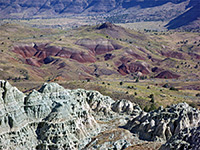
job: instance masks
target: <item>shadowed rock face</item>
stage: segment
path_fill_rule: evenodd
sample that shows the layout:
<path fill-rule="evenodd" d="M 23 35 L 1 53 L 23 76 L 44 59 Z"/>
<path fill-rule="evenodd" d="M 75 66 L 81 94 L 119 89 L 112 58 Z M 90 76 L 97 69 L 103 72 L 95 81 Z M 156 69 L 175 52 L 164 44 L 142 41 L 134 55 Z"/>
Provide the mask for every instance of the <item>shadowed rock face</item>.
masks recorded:
<path fill-rule="evenodd" d="M 153 69 L 152 67 L 152 72 L 159 72 L 164 70 L 162 68 L 154 67 Z"/>
<path fill-rule="evenodd" d="M 43 60 L 45 64 L 47 64 L 53 62 L 55 59 L 52 57 L 49 56 L 47 57 Z"/>
<path fill-rule="evenodd" d="M 109 60 L 115 57 L 116 56 L 110 53 L 109 53 L 105 55 L 104 56 L 105 61 Z"/>
<path fill-rule="evenodd" d="M 146 143 L 141 139 L 154 140 L 158 140 L 159 139 L 165 141 L 173 135 L 177 135 L 179 140 L 179 138 L 183 137 L 186 142 L 191 143 L 190 146 L 195 147 L 194 143 L 198 137 L 199 129 L 195 130 L 196 131 L 191 130 L 192 136 L 185 136 L 185 131 L 181 131 L 184 129 L 200 126 L 200 112 L 187 104 L 183 103 L 171 106 L 165 109 L 161 108 L 158 109 L 149 113 L 143 112 L 139 106 L 127 100 L 121 100 L 113 101 L 110 97 L 101 95 L 98 91 L 87 91 L 82 89 L 72 90 L 65 89 L 61 86 L 55 83 L 44 84 L 39 91 L 33 90 L 28 96 L 19 91 L 17 88 L 13 87 L 6 81 L 0 81 L 0 123 L 0 139 L 1 143 L 0 145 L 2 149 L 19 149 L 24 150 L 28 148 L 31 149 L 45 150 L 50 149 L 66 149 L 75 150 L 84 148 L 95 149 L 103 148 L 104 149 L 123 149 L 137 143 Z M 129 130 L 139 135 L 140 139 L 138 138 L 129 132 Z M 127 129 L 117 128 L 120 126 L 125 126 Z M 168 147 L 169 143 L 164 146 Z"/>
<path fill-rule="evenodd" d="M 136 0 L 134 1 L 124 1 L 122 4 L 123 7 L 128 8 L 139 5 L 144 8 L 150 7 L 154 7 L 160 5 L 170 2 L 175 3 L 180 3 L 186 1 L 184 0 L 161 0 L 163 1 L 151 0 L 152 1 L 146 0 L 141 1 L 139 0 L 138 1 Z"/>
<path fill-rule="evenodd" d="M 112 29 L 116 27 L 116 26 L 109 22 L 107 22 L 98 27 L 99 30 L 104 29 L 109 29 L 107 28 Z"/>
<path fill-rule="evenodd" d="M 170 140 L 165 143 L 160 149 L 161 150 L 167 150 L 171 149 L 182 150 L 198 150 L 200 146 L 200 141 L 199 143 L 200 137 L 200 125 L 199 127 L 190 129 L 186 128 L 188 129 L 183 130 L 178 134 L 171 137 Z"/>
<path fill-rule="evenodd" d="M 188 29 L 192 28 L 196 29 L 194 28 L 199 28 L 199 24 L 198 26 L 200 14 L 198 13 L 200 8 L 200 2 L 195 0 L 190 0 L 190 2 L 188 6 L 186 7 L 191 7 L 191 9 L 190 9 L 184 13 L 170 21 L 166 26 L 168 29 L 174 29 L 179 28 Z"/>
<path fill-rule="evenodd" d="M 161 107 L 157 110 L 153 111 L 149 113 L 144 113 L 139 116 L 131 121 L 129 121 L 125 127 L 127 129 L 134 133 L 138 133 L 141 139 L 150 140 L 169 140 L 172 136 L 177 134 L 182 130 L 186 128 L 190 128 L 197 127 L 200 125 L 200 112 L 197 110 L 191 107 L 186 103 L 181 103 L 179 104 L 170 106 L 170 107 L 164 109 Z"/>

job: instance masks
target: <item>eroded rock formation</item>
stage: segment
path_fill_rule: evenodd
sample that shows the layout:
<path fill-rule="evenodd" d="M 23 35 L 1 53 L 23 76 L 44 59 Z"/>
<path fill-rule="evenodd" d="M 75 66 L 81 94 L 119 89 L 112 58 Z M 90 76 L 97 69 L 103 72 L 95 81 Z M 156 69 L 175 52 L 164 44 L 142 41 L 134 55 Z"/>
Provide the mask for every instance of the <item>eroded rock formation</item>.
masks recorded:
<path fill-rule="evenodd" d="M 170 138 L 170 140 L 163 145 L 160 149 L 161 150 L 170 150 L 168 149 L 177 150 L 198 150 L 200 147 L 200 125 L 199 127 L 190 129 L 187 128 L 182 131 L 176 135 L 174 135 L 174 136 Z"/>
<path fill-rule="evenodd" d="M 198 147 L 193 143 L 199 139 L 200 112 L 185 103 L 182 103 L 168 107 L 164 109 L 162 107 L 157 110 L 147 113 L 141 110 L 139 106 L 127 100 L 120 100 L 114 101 L 109 97 L 103 95 L 96 91 L 88 91 L 81 89 L 72 90 L 66 89 L 55 83 L 44 84 L 39 91 L 34 90 L 29 95 L 25 95 L 16 88 L 11 86 L 7 81 L 0 81 L 0 108 L 1 113 L 0 118 L 0 149 L 4 150 L 9 149 L 25 150 L 26 149 L 35 150 L 33 149 L 43 150 L 68 149 L 72 150 L 81 149 L 122 149 L 139 144 L 147 143 L 143 139 L 153 141 L 155 140 L 165 142 L 170 139 L 166 144 L 162 146 L 162 150 L 169 149 L 178 149 L 183 144 L 185 148 Z M 175 142 L 180 138 L 183 142 L 181 143 Z"/>
<path fill-rule="evenodd" d="M 96 136 L 107 128 L 106 126 L 103 127 L 97 122 L 101 120 L 108 121 L 120 116 L 114 111 L 112 111 L 112 104 L 117 107 L 118 104 L 114 104 L 115 102 L 109 97 L 101 95 L 99 92 L 93 91 L 87 91 L 82 89 L 72 90 L 67 90 L 55 83 L 45 84 L 42 87 L 39 91 L 34 90 L 27 96 L 21 92 L 16 88 L 11 86 L 7 81 L 0 81 L 1 116 L 0 120 L 1 124 L 0 137 L 1 144 L 0 145 L 1 149 L 38 149 L 42 150 L 51 149 L 81 149 L 88 143 L 91 141 L 91 137 Z M 122 122 L 122 124 L 125 124 L 124 118 Z M 130 106 L 133 106 L 132 102 Z"/>
<path fill-rule="evenodd" d="M 182 130 L 186 128 L 190 128 L 197 127 L 200 125 L 200 112 L 196 109 L 191 107 L 186 103 L 180 103 L 176 105 L 173 105 L 164 109 L 161 107 L 157 110 L 153 111 L 149 113 L 143 113 L 126 124 L 125 128 L 129 129 L 131 132 L 139 134 L 139 135 L 141 139 L 150 140 L 163 140 L 165 141 L 170 139 L 173 135 L 177 134 Z"/>

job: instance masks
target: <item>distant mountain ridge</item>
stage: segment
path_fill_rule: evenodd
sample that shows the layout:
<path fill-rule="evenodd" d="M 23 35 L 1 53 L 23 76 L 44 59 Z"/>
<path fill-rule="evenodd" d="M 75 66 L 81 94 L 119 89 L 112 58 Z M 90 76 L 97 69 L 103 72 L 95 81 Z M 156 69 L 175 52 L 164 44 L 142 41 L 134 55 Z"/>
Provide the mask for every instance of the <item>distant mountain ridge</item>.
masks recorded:
<path fill-rule="evenodd" d="M 127 0 L 76 0 L 55 0 L 57 1 L 51 0 L 37 0 L 33 1 L 23 0 L 16 0 L 14 1 L 10 0 L 6 1 L 2 0 L 0 2 L 0 8 L 1 14 L 5 12 L 6 15 L 14 13 L 25 13 L 24 17 L 28 17 L 26 14 L 29 14 L 29 17 L 46 12 L 49 11 L 54 14 L 73 13 L 82 13 L 86 11 L 91 12 L 108 12 L 118 8 L 125 8 L 127 9 L 131 7 L 139 6 L 142 8 L 153 7 L 165 4 L 169 2 L 171 2 L 176 4 L 187 1 L 185 0 L 165 0 L 161 1 L 151 0 L 152 1 L 146 0 L 142 1 L 138 0 L 131 0 L 133 1 Z M 1 16 L 2 18 L 6 16 Z"/>
<path fill-rule="evenodd" d="M 166 26 L 170 29 L 175 29 L 181 27 L 185 28 L 186 29 L 191 27 L 189 26 L 193 26 L 193 28 L 200 28 L 199 26 L 200 20 L 200 2 L 198 2 L 196 1 L 195 5 L 190 9 L 181 15 L 174 19 L 169 22 Z M 190 4 L 189 5 L 190 7 Z"/>
<path fill-rule="evenodd" d="M 41 18 L 43 17 L 48 18 L 61 16 L 65 16 L 69 14 L 82 14 L 86 15 L 91 14 L 95 15 L 104 14 L 107 21 L 114 22 L 124 22 L 147 21 L 168 21 L 180 16 L 180 15 L 184 13 L 190 8 L 197 7 L 196 5 L 199 5 L 199 1 L 195 0 L 164 0 L 160 1 L 154 0 L 98 0 L 36 0 L 32 1 L 26 0 L 10 0 L 6 1 L 4 0 L 0 0 L 0 19 L 9 18 Z M 198 15 L 199 17 L 200 12 L 197 10 Z"/>

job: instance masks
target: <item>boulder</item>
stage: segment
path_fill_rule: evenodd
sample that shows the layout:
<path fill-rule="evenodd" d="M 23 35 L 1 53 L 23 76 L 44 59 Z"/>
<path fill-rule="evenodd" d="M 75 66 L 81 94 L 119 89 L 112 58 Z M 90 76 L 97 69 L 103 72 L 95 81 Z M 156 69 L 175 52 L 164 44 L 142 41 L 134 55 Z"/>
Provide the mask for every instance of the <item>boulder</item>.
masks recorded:
<path fill-rule="evenodd" d="M 112 104 L 112 109 L 114 112 L 121 113 L 129 114 L 133 116 L 134 115 L 136 116 L 142 111 L 140 107 L 136 104 L 124 99 L 120 100 L 118 100 Z"/>

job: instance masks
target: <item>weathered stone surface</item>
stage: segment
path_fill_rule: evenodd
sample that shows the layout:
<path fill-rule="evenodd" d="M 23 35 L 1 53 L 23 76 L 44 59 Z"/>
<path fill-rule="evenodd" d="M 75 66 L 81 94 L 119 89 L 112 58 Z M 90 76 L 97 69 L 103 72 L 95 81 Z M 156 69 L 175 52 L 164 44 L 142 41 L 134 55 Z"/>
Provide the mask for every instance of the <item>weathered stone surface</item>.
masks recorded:
<path fill-rule="evenodd" d="M 1 126 L 0 130 L 0 134 L 2 134 L 8 132 L 13 131 L 20 128 L 28 122 L 25 112 L 23 108 L 23 104 L 25 96 L 25 95 L 16 88 L 11 86 L 8 81 L 0 81 L 0 126 Z"/>
<path fill-rule="evenodd" d="M 131 132 L 139 134 L 140 139 L 151 140 L 162 140 L 166 141 L 166 140 L 170 139 L 171 136 L 177 134 L 182 130 L 186 128 L 195 127 L 199 126 L 200 124 L 200 111 L 196 109 L 191 107 L 186 103 L 178 103 L 180 104 L 170 106 L 170 107 L 164 109 L 161 107 L 157 110 L 150 112 L 151 113 L 142 114 L 130 121 L 126 124 L 125 128 L 129 129 Z"/>
<path fill-rule="evenodd" d="M 90 143 L 85 147 L 85 149 L 96 150 L 94 149 L 105 150 L 111 149 L 115 150 L 119 150 L 124 149 L 132 145 L 137 139 L 133 136 L 132 135 L 128 130 L 120 129 L 111 129 L 111 130 L 104 132 L 100 133 L 98 136 L 94 137 Z"/>
<path fill-rule="evenodd" d="M 11 86 L 7 81 L 0 81 L 0 150 L 10 150 L 14 149 L 19 150 L 23 150 L 27 149 L 34 150 L 34 149 L 41 150 L 57 150 L 96 149 L 124 149 L 130 146 L 144 143 L 146 142 L 140 139 L 151 140 L 160 140 L 165 141 L 169 139 L 169 142 L 164 145 L 163 148 L 179 148 L 182 144 L 185 148 L 195 147 L 194 142 L 199 140 L 199 128 L 192 130 L 190 135 L 185 129 L 198 127 L 200 123 L 200 112 L 187 104 L 183 103 L 171 106 L 165 109 L 161 108 L 149 113 L 143 112 L 138 105 L 126 100 L 120 100 L 114 101 L 109 97 L 103 95 L 96 91 L 87 91 L 83 89 L 69 90 L 55 83 L 45 83 L 39 91 L 34 90 L 29 95 L 25 95 L 16 88 Z M 173 141 L 178 141 L 175 139 L 181 139 L 181 142 L 175 142 L 178 144 L 171 144 Z M 125 129 L 121 128 L 125 126 Z"/>
<path fill-rule="evenodd" d="M 1 122 L 0 141 L 2 141 L 0 146 L 4 149 L 25 149 L 28 147 L 31 149 L 77 149 L 83 145 L 89 140 L 91 136 L 97 134 L 99 131 L 99 127 L 96 121 L 92 115 L 92 111 L 89 105 L 86 100 L 87 95 L 85 90 L 66 90 L 62 87 L 57 84 L 53 83 L 49 84 L 44 84 L 42 88 L 38 91 L 35 90 L 26 97 L 25 95 L 12 86 L 7 82 L 1 80 L 1 101 L 2 107 Z"/>
<path fill-rule="evenodd" d="M 163 145 L 161 146 L 160 150 L 170 150 L 168 149 L 173 150 L 198 150 L 200 147 L 200 125 L 199 127 L 190 129 L 187 128 L 182 131 L 179 133 L 171 137 L 169 141 L 168 141 Z"/>
<path fill-rule="evenodd" d="M 103 131 L 108 129 L 111 126 L 102 125 L 97 122 L 101 120 L 108 121 L 118 118 L 119 114 L 111 110 L 112 104 L 116 102 L 109 97 L 101 95 L 98 91 L 87 91 L 82 89 L 72 90 L 67 90 L 55 83 L 45 83 L 39 91 L 34 90 L 27 96 L 5 81 L 0 81 L 0 90 L 1 114 L 0 119 L 1 123 L 0 138 L 0 149 L 38 149 L 42 150 L 51 149 L 80 149 L 90 142 L 92 137 Z M 117 120 L 116 127 L 120 121 L 123 126 L 126 122 L 123 116 L 121 116 L 121 119 Z M 116 145 L 120 145 L 118 141 Z"/>
<path fill-rule="evenodd" d="M 75 149 L 80 148 L 81 144 L 85 143 L 84 141 L 93 134 L 97 134 L 99 131 L 97 122 L 91 114 L 92 111 L 85 98 L 86 96 L 85 90 L 76 90 L 72 91 L 70 90 L 66 90 L 61 86 L 52 82 L 51 84 L 46 84 L 38 91 L 40 92 L 34 91 L 27 97 L 25 109 L 28 117 L 34 120 L 38 120 L 40 121 L 36 130 L 38 136 L 39 144 L 37 145 L 37 149 L 49 149 L 53 147 L 56 149 Z"/>
<path fill-rule="evenodd" d="M 123 113 L 133 115 L 137 115 L 142 111 L 140 107 L 138 105 L 131 102 L 127 100 L 122 99 L 124 100 L 119 100 L 112 104 L 112 110 L 115 112 L 119 113 Z"/>

